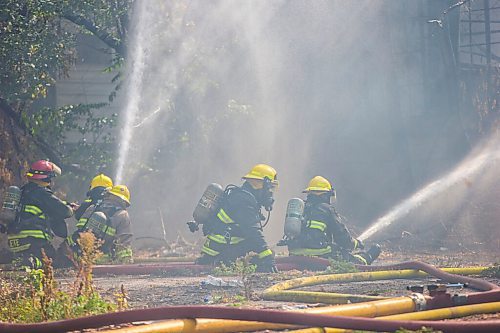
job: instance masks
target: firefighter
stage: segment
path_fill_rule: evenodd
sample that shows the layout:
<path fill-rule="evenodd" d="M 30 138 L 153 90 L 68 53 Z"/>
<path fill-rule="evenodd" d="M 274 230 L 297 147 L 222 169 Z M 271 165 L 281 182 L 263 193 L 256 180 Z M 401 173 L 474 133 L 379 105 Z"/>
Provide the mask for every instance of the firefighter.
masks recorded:
<path fill-rule="evenodd" d="M 42 248 L 50 259 L 55 257 L 55 250 L 50 242 L 55 234 L 63 238 L 67 238 L 67 226 L 65 220 L 73 215 L 74 204 L 69 204 L 57 197 L 51 190 L 52 179 L 61 173 L 61 169 L 53 163 L 46 160 L 39 160 L 31 165 L 30 169 L 26 174 L 28 181 L 21 189 L 20 210 L 16 217 L 15 221 L 8 225 L 8 243 L 13 256 L 13 264 L 17 266 L 26 267 L 37 269 L 42 267 Z"/>
<path fill-rule="evenodd" d="M 104 193 L 112 187 L 113 183 L 111 178 L 101 173 L 93 178 L 90 184 L 89 190 L 87 193 L 87 198 L 82 202 L 77 210 L 76 210 L 74 215 L 76 220 L 79 220 L 83 214 L 87 209 L 90 205 L 95 204 L 103 199 Z"/>
<path fill-rule="evenodd" d="M 109 261 L 125 263 L 132 263 L 132 251 L 131 247 L 132 235 L 130 218 L 126 208 L 130 206 L 130 193 L 126 185 L 115 185 L 108 191 L 104 192 L 102 200 L 90 205 L 77 222 L 77 229 L 67 240 L 68 245 L 73 251 L 76 256 L 80 251 L 78 241 L 81 232 L 91 231 L 102 244 L 100 249 L 103 253 L 102 262 Z"/>
<path fill-rule="evenodd" d="M 362 251 L 364 247 L 362 242 L 351 236 L 347 228 L 341 221 L 340 216 L 331 202 L 336 196 L 336 193 L 329 181 L 321 176 L 316 176 L 310 180 L 307 188 L 302 192 L 307 194 L 307 198 L 305 202 L 304 215 L 299 235 L 293 239 L 287 241 L 289 255 L 314 256 L 329 258 L 340 258 L 358 264 L 369 265 L 380 255 L 380 245 L 375 245 L 366 252 Z"/>
<path fill-rule="evenodd" d="M 249 173 L 242 177 L 244 181 L 241 186 L 230 185 L 226 189 L 215 215 L 203 223 L 203 231 L 207 238 L 202 248 L 202 256 L 195 261 L 199 264 L 217 264 L 221 262 L 229 264 L 251 252 L 256 254 L 252 261 L 256 265 L 259 272 L 277 272 L 273 252 L 269 249 L 262 232 L 262 221 L 266 220 L 260 209 L 264 208 L 270 214 L 274 200 L 273 193 L 278 184 L 276 171 L 270 165 L 258 164 L 253 167 Z"/>

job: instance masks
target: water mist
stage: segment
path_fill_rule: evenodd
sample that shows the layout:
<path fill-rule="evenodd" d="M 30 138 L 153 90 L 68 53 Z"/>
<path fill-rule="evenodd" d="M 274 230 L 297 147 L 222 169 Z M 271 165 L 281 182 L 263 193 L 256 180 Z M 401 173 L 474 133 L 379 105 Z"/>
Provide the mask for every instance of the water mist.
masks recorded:
<path fill-rule="evenodd" d="M 359 239 L 363 241 L 372 237 L 402 218 L 426 202 L 440 194 L 448 190 L 458 183 L 466 181 L 473 183 L 472 179 L 500 158 L 500 140 L 493 138 L 483 149 L 477 149 L 454 169 L 442 177 L 424 186 L 410 197 L 404 200 L 375 221 L 370 227 L 359 236 Z"/>

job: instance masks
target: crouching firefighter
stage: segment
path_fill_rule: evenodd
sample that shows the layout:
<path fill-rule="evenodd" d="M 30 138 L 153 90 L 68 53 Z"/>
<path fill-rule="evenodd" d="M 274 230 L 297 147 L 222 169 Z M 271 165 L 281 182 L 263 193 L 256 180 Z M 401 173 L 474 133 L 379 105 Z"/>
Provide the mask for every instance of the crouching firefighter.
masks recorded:
<path fill-rule="evenodd" d="M 380 245 L 375 245 L 365 252 L 363 242 L 352 237 L 345 225 L 341 221 L 340 216 L 331 202 L 337 195 L 328 180 L 320 176 L 316 176 L 310 180 L 308 187 L 302 192 L 308 194 L 305 202 L 298 198 L 289 199 L 285 222 L 285 238 L 277 245 L 288 245 L 289 255 L 308 256 L 314 256 L 326 258 L 338 258 L 358 264 L 367 265 L 371 264 L 380 254 Z"/>
<path fill-rule="evenodd" d="M 274 201 L 273 192 L 278 184 L 276 171 L 270 165 L 258 164 L 247 174 L 243 177 L 244 183 L 240 186 L 228 185 L 224 191 L 219 184 L 210 184 L 200 200 L 193 214 L 195 222 L 188 222 L 191 231 L 196 231 L 199 224 L 203 224 L 203 233 L 207 238 L 202 249 L 202 256 L 195 261 L 199 264 L 217 264 L 221 262 L 229 264 L 253 251 L 257 255 L 252 259 L 252 263 L 257 265 L 257 272 L 277 272 L 273 252 L 269 249 L 262 232 L 263 227 L 267 224 Z M 267 220 L 263 226 L 262 222 L 267 219 L 261 212 L 262 206 L 268 213 Z"/>
<path fill-rule="evenodd" d="M 132 242 L 131 221 L 129 215 L 126 209 L 130 206 L 130 194 L 126 185 L 115 185 L 109 191 L 105 192 L 102 200 L 95 204 L 90 205 L 77 222 L 77 229 L 67 240 L 67 244 L 73 250 L 73 255 L 78 256 L 81 252 L 78 242 L 81 232 L 92 232 L 101 243 L 100 250 L 104 253 L 99 262 L 109 262 L 132 263 L 132 257 L 131 240 Z"/>
<path fill-rule="evenodd" d="M 84 200 L 76 210 L 74 215 L 76 220 L 79 220 L 83 214 L 91 205 L 95 205 L 99 202 L 103 200 L 103 197 L 106 191 L 110 190 L 114 186 L 111 178 L 101 173 L 94 177 L 91 181 L 89 189 L 86 199 Z"/>
<path fill-rule="evenodd" d="M 8 223 L 7 230 L 9 247 L 13 255 L 12 265 L 20 267 L 27 267 L 37 269 L 42 267 L 42 249 L 49 258 L 56 258 L 55 250 L 51 243 L 52 237 L 56 235 L 63 238 L 67 238 L 67 226 L 65 220 L 73 215 L 73 205 L 59 199 L 51 190 L 52 179 L 61 173 L 61 169 L 53 163 L 46 160 L 39 160 L 31 165 L 30 169 L 26 174 L 28 182 L 20 188 L 20 199 L 18 211 L 14 220 Z"/>

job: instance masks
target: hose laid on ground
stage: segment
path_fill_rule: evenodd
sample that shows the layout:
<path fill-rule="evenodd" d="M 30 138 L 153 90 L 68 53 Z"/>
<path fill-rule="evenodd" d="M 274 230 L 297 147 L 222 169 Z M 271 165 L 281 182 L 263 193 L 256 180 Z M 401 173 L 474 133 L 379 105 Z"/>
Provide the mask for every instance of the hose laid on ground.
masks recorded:
<path fill-rule="evenodd" d="M 183 258 L 179 258 L 179 261 L 148 260 L 144 260 L 145 263 L 113 265 L 97 265 L 93 267 L 93 272 L 94 276 L 111 275 L 144 275 L 149 274 L 166 275 L 170 274 L 175 275 L 186 274 L 197 274 L 205 272 L 211 272 L 215 266 L 209 265 L 199 265 L 192 262 L 188 262 Z M 296 263 L 286 260 L 283 263 L 278 260 L 277 267 L 280 271 L 287 271 L 295 269 L 303 269 L 306 267 L 309 269 L 323 270 L 327 267 L 322 263 L 311 267 L 307 265 L 307 260 L 300 260 Z M 140 258 L 137 262 L 141 262 Z"/>
<path fill-rule="evenodd" d="M 461 318 L 463 317 L 480 314 L 487 314 L 500 312 L 500 302 L 494 302 L 490 303 L 487 303 L 453 307 L 401 314 L 377 317 L 377 319 L 384 320 L 437 320 Z M 324 328 L 316 327 L 314 328 L 308 328 L 289 331 L 289 333 L 349 333 L 353 332 L 352 330 L 329 328 Z M 173 332 L 171 331 L 162 331 L 162 333 Z M 136 333 L 149 333 L 146 331 Z M 161 331 L 155 331 L 159 333 Z"/>
<path fill-rule="evenodd" d="M 481 290 L 485 290 L 484 292 L 467 295 L 467 301 L 461 300 L 465 304 L 472 304 L 485 302 L 500 301 L 500 287 L 490 282 L 448 273 L 449 272 L 464 274 L 479 274 L 484 271 L 488 267 L 450 268 L 439 269 L 427 264 L 419 262 L 408 262 L 401 266 L 412 269 L 388 271 L 361 272 L 353 273 L 339 274 L 319 275 L 288 280 L 273 286 L 265 290 L 262 297 L 266 300 L 271 300 L 301 302 L 309 302 L 313 303 L 319 300 L 323 303 L 332 304 L 355 302 L 367 296 L 361 295 L 337 294 L 328 293 L 290 290 L 301 287 L 342 282 L 354 282 L 423 277 L 427 276 L 431 274 L 436 277 L 447 281 L 451 283 L 468 283 L 470 287 Z M 442 297 L 430 302 L 430 307 L 436 307 L 451 306 L 455 305 L 452 299 L 447 300 Z"/>
<path fill-rule="evenodd" d="M 493 332 L 500 330 L 500 320 L 491 321 L 473 322 L 394 321 L 371 319 L 356 317 L 346 317 L 284 311 L 248 309 L 238 309 L 226 307 L 204 306 L 177 306 L 149 309 L 141 309 L 62 321 L 34 324 L 14 324 L 0 323 L 1 332 L 62 332 L 87 328 L 95 328 L 109 325 L 135 321 L 158 320 L 178 318 L 200 318 L 229 319 L 255 321 L 310 326 L 319 326 L 384 331 L 392 331 L 402 327 L 408 329 L 418 329 L 423 326 L 430 327 L 447 332 L 468 332 L 472 331 Z M 500 299 L 500 288 L 494 284 L 469 278 L 468 283 L 474 287 L 487 289 L 491 298 Z M 445 273 L 431 266 L 432 270 L 428 269 L 428 265 L 416 262 L 407 264 L 431 271 L 435 276 L 446 276 L 453 282 L 462 282 L 461 277 Z M 439 302 L 432 302 L 433 306 L 448 306 L 454 301 L 450 298 L 439 297 Z M 365 273 L 354 273 L 350 281 L 360 281 L 359 274 Z M 473 269 L 459 269 L 470 273 Z M 473 301 L 481 301 L 480 297 L 476 297 Z M 467 303 L 471 303 L 471 298 L 466 298 Z M 409 271 L 415 274 L 419 271 Z M 369 272 L 375 274 L 381 272 Z M 437 297 L 429 299 L 433 301 Z"/>
<path fill-rule="evenodd" d="M 172 275 L 180 275 L 193 274 L 205 272 L 210 272 L 213 268 L 212 266 L 204 265 L 198 265 L 193 263 L 179 262 L 171 262 L 169 263 L 147 264 L 134 264 L 112 265 L 98 265 L 93 267 L 93 275 L 96 276 L 113 274 L 111 275 L 134 275 L 155 274 L 162 275 L 168 273 Z"/>
<path fill-rule="evenodd" d="M 405 296 L 406 297 L 397 297 L 384 300 L 352 304 L 348 304 L 333 306 L 318 307 L 306 309 L 291 310 L 297 312 L 330 315 L 357 316 L 358 317 L 374 317 L 415 311 L 415 303 L 413 299 Z M 205 333 L 217 332 L 220 333 L 261 331 L 266 329 L 275 330 L 290 329 L 297 328 L 297 326 L 281 324 L 273 324 L 258 322 L 211 319 L 197 319 L 195 328 L 188 332 Z M 174 332 L 180 332 L 190 323 L 186 323 L 185 320 L 173 320 L 166 322 L 162 322 L 139 326 L 119 329 L 118 332 L 129 333 Z"/>
<path fill-rule="evenodd" d="M 417 330 L 424 326 L 445 332 L 487 332 L 496 333 L 500 331 L 500 320 L 469 322 L 402 321 L 402 320 L 393 321 L 370 318 L 322 315 L 286 311 L 255 309 L 243 309 L 220 306 L 173 306 L 156 308 L 132 310 L 60 321 L 34 324 L 16 324 L 0 323 L 0 331 L 6 333 L 19 333 L 23 332 L 42 333 L 52 333 L 74 331 L 91 328 L 96 328 L 111 325 L 115 325 L 127 322 L 187 318 L 201 318 L 224 319 L 254 321 L 309 326 L 315 326 L 345 328 L 359 330 L 394 331 L 402 328 L 413 330 Z"/>

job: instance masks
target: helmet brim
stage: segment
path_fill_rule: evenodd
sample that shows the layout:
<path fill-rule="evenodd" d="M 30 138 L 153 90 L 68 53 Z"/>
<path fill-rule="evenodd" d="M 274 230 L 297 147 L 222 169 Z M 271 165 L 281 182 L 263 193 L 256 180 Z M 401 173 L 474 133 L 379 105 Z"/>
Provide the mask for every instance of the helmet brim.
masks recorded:
<path fill-rule="evenodd" d="M 43 180 L 50 180 L 51 177 L 47 175 L 41 174 L 35 174 L 28 172 L 26 175 L 28 179 Z"/>
<path fill-rule="evenodd" d="M 111 195 L 115 196 L 121 199 L 127 203 L 127 205 L 130 205 L 130 203 L 129 199 L 125 196 L 121 194 L 110 191 L 108 193 Z"/>

